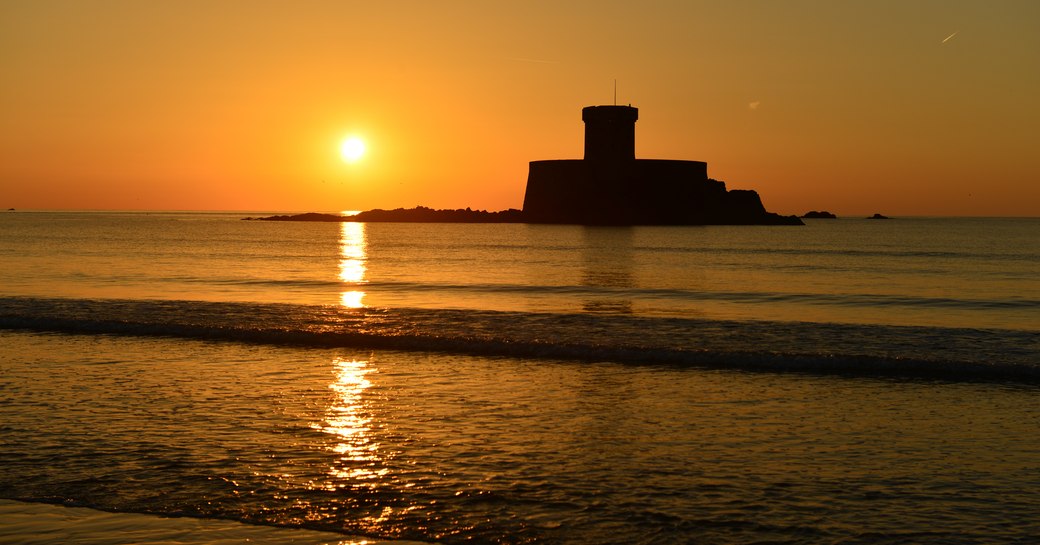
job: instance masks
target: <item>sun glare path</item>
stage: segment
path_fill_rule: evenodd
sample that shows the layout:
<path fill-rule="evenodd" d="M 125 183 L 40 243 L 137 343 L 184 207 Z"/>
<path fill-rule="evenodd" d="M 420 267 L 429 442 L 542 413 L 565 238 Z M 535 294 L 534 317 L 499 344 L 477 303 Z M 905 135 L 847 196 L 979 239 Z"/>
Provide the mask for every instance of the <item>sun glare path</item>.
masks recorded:
<path fill-rule="evenodd" d="M 363 299 L 365 295 L 363 286 L 366 282 L 367 247 L 364 223 L 348 222 L 341 222 L 339 278 L 344 284 L 344 289 L 341 293 L 340 301 L 343 306 L 349 308 L 364 308 Z"/>
<path fill-rule="evenodd" d="M 355 162 L 362 158 L 366 150 L 366 147 L 364 141 L 357 137 L 349 137 L 342 141 L 340 148 L 340 155 L 343 160 L 350 163 Z"/>

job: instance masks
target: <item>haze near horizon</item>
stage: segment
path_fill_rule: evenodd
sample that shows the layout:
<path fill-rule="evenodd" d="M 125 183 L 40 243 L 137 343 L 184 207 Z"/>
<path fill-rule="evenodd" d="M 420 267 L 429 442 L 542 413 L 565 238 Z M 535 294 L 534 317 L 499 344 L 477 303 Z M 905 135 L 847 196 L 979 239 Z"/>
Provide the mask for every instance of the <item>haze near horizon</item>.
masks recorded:
<path fill-rule="evenodd" d="M 582 157 L 582 106 L 612 103 L 617 80 L 617 103 L 637 106 L 636 157 L 707 161 L 709 175 L 735 189 L 756 189 L 769 210 L 791 215 L 822 208 L 840 214 L 1040 216 L 1040 154 L 1035 153 L 1040 91 L 1040 4 L 1033 2 L 669 2 L 532 2 L 502 5 L 471 1 L 370 3 L 111 2 L 9 2 L 0 7 L 0 62 L 5 72 L 0 101 L 0 207 L 24 209 L 150 209 L 319 211 L 422 206 L 497 210 L 522 206 L 529 160 Z M 342 146 L 352 137 L 357 155 L 346 161 Z"/>

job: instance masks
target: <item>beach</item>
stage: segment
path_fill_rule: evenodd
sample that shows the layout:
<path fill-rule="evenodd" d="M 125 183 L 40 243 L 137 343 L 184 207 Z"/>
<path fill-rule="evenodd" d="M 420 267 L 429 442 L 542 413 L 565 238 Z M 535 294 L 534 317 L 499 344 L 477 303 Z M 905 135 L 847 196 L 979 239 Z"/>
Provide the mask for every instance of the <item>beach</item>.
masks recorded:
<path fill-rule="evenodd" d="M 41 544 L 60 543 L 82 545 L 182 545 L 199 544 L 216 545 L 249 543 L 335 545 L 378 545 L 390 542 L 361 538 L 353 538 L 333 533 L 250 525 L 238 522 L 184 517 L 176 518 L 127 513 L 113 513 L 84 508 L 66 507 L 47 504 L 0 500 L 0 518 L 4 523 L 0 528 L 0 543 Z"/>

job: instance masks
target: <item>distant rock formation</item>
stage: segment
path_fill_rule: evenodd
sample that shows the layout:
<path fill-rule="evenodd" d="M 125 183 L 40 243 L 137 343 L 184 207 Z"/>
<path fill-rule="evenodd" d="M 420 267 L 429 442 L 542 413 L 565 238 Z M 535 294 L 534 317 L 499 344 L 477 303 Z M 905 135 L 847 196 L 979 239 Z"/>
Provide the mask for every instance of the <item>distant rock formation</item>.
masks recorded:
<path fill-rule="evenodd" d="M 393 210 L 373 209 L 349 216 L 318 213 L 307 213 L 292 215 L 279 215 L 264 217 L 248 217 L 243 220 L 270 221 L 325 222 L 393 222 L 416 223 L 522 223 L 522 211 L 515 209 L 493 212 L 483 210 L 459 209 L 453 210 L 449 209 L 439 210 L 418 206 L 411 209 L 398 208 Z"/>
<path fill-rule="evenodd" d="M 750 190 L 727 190 L 724 183 L 707 177 L 707 163 L 695 161 L 636 159 L 634 153 L 634 126 L 639 111 L 631 106 L 590 106 L 581 110 L 585 126 L 585 159 L 531 161 L 522 214 L 526 222 L 595 225 L 700 225 L 713 224 L 804 225 L 796 216 L 782 216 L 766 211 L 757 192 Z"/>
<path fill-rule="evenodd" d="M 867 218 L 868 219 L 890 219 L 890 218 L 879 213 L 875 213 L 875 214 Z"/>
<path fill-rule="evenodd" d="M 346 221 L 373 222 L 419 222 L 442 223 L 523 223 L 522 211 L 515 209 L 491 212 L 484 210 L 458 209 L 452 210 L 448 209 L 438 210 L 420 206 L 410 209 L 399 208 L 392 210 L 377 209 L 361 212 L 356 215 L 347 217 Z"/>
<path fill-rule="evenodd" d="M 264 217 L 251 217 L 241 218 L 244 220 L 250 221 L 254 220 L 259 221 L 284 221 L 307 222 L 339 222 L 348 221 L 348 217 L 339 215 L 316 213 L 305 213 L 293 215 L 279 215 Z"/>
<path fill-rule="evenodd" d="M 810 211 L 801 216 L 802 218 L 817 219 L 835 219 L 838 217 L 836 215 L 827 211 Z"/>

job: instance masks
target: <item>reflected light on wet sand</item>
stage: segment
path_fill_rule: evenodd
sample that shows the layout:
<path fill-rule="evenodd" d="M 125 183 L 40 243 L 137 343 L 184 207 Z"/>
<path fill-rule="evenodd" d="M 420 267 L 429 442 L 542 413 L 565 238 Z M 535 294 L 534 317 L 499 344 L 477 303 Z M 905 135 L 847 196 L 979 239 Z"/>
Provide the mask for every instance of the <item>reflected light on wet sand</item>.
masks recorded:
<path fill-rule="evenodd" d="M 365 283 L 367 252 L 367 244 L 365 232 L 365 224 L 357 222 L 341 222 L 339 278 L 348 287 L 357 288 Z M 365 291 L 357 289 L 345 289 L 340 296 L 340 304 L 345 307 L 352 308 L 362 308 Z"/>

